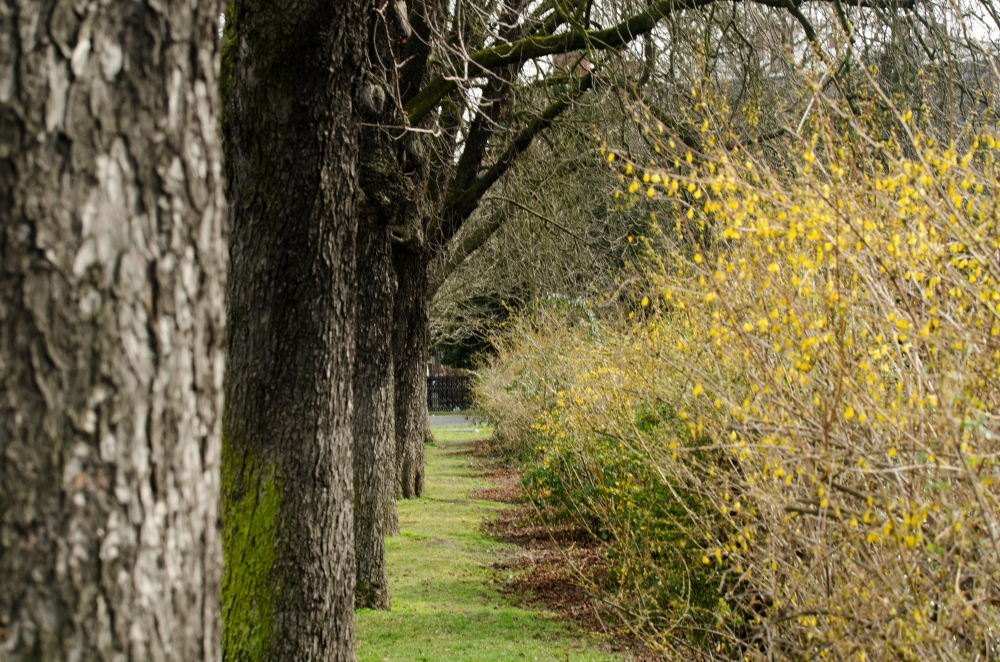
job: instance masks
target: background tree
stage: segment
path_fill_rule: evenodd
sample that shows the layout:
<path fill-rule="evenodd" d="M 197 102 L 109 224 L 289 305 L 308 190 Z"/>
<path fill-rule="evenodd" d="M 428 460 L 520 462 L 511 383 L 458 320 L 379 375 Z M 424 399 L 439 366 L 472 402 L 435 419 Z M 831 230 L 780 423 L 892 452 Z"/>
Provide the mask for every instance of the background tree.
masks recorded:
<path fill-rule="evenodd" d="M 361 90 L 359 112 L 366 121 L 362 134 L 362 153 L 369 155 L 362 163 L 357 257 L 358 301 L 356 321 L 356 348 L 358 357 L 354 377 L 354 448 L 356 591 L 355 604 L 357 608 L 389 609 L 390 602 L 383 536 L 398 534 L 395 431 L 394 370 L 392 347 L 392 314 L 397 284 L 392 259 L 390 222 L 404 206 L 409 192 L 409 180 L 385 164 L 396 164 L 398 147 L 381 125 L 392 114 L 381 86 L 367 80 Z M 392 47 L 398 47 L 412 32 L 393 7 L 387 5 L 373 8 L 368 38 L 369 71 L 385 71 Z"/>
<path fill-rule="evenodd" d="M 100 3 L 4 3 L 0 8 L 0 457 L 0 658 L 5 660 L 150 659 L 185 661 L 218 659 L 221 559 L 218 512 L 223 356 L 223 294 L 226 282 L 226 223 L 217 122 L 218 3 L 175 0 L 153 3 L 114 0 Z"/>
<path fill-rule="evenodd" d="M 620 279 L 640 247 L 637 238 L 646 233 L 646 206 L 624 203 L 613 196 L 619 185 L 610 175 L 605 161 L 596 152 L 594 127 L 604 130 L 621 123 L 621 105 L 613 93 L 578 103 L 573 113 L 532 146 L 510 171 L 509 177 L 493 188 L 451 244 L 429 265 L 430 327 L 432 344 L 438 347 L 445 364 L 474 369 L 481 353 L 491 351 L 490 337 L 511 316 L 545 299 L 597 301 L 620 286 Z"/>
<path fill-rule="evenodd" d="M 300 0 L 278 5 L 254 0 L 235 0 L 227 12 L 222 61 L 223 130 L 231 208 L 231 275 L 227 297 L 228 345 L 222 474 L 224 543 L 227 562 L 223 586 L 224 656 L 233 660 L 354 660 L 354 560 L 351 396 L 354 364 L 356 207 L 360 126 L 352 105 L 364 72 L 363 46 L 371 5 L 361 0 L 340 3 Z"/>

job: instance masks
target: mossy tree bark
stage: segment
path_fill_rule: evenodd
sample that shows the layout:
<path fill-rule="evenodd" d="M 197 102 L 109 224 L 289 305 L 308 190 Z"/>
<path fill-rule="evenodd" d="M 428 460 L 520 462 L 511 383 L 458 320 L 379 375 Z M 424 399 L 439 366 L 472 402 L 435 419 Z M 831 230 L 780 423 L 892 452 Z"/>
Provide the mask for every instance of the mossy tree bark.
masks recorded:
<path fill-rule="evenodd" d="M 3 3 L 0 7 L 0 660 L 217 660 L 219 656 L 219 585 L 222 569 L 218 514 L 222 395 L 226 234 L 217 88 L 219 3 L 190 0 Z"/>
<path fill-rule="evenodd" d="M 227 15 L 222 60 L 223 124 L 231 208 L 231 274 L 227 296 L 228 332 L 222 474 L 223 530 L 226 565 L 222 589 L 223 653 L 226 660 L 348 661 L 354 659 L 354 598 L 353 481 L 351 401 L 354 352 L 357 163 L 360 127 L 351 105 L 363 72 L 363 43 L 371 4 L 364 0 L 331 1 L 295 0 L 278 4 L 256 0 L 233 0 Z"/>

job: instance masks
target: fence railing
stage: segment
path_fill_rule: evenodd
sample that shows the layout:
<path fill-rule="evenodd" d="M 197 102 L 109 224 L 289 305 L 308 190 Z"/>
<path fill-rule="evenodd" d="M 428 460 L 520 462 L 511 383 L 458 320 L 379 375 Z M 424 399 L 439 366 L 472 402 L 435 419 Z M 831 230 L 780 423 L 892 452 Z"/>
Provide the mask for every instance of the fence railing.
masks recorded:
<path fill-rule="evenodd" d="M 428 394 L 427 398 L 429 410 L 452 410 L 456 408 L 463 410 L 471 407 L 471 377 L 464 375 L 456 376 L 428 376 L 427 381 Z"/>

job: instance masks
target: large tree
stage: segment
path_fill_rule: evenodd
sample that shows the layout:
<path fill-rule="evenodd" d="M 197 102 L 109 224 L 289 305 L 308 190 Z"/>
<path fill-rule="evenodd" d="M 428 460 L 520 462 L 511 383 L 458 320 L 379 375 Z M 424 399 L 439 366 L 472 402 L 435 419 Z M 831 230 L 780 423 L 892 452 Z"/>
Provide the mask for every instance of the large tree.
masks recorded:
<path fill-rule="evenodd" d="M 391 52 L 378 82 L 392 114 L 381 123 L 406 148 L 395 150 L 399 161 L 379 165 L 386 179 L 407 175 L 411 184 L 407 203 L 384 222 L 394 230 L 393 258 L 398 282 L 393 325 L 397 494 L 408 498 L 423 493 L 423 445 L 427 437 L 425 370 L 428 340 L 428 265 L 443 251 L 475 209 L 485 192 L 498 181 L 538 134 L 548 128 L 592 82 L 590 74 L 562 76 L 564 85 L 539 108 L 525 107 L 514 116 L 515 81 L 525 63 L 538 57 L 578 50 L 586 44 L 589 32 L 574 25 L 571 32 L 551 37 L 565 22 L 548 16 L 551 8 L 529 13 L 524 1 L 485 8 L 478 14 L 466 4 L 426 1 L 412 3 L 407 16 L 401 13 L 402 2 L 393 6 L 412 35 Z M 640 12 L 642 20 L 617 26 L 599 37 L 598 48 L 618 47 L 653 27 L 664 11 Z M 478 79 L 486 80 L 476 96 L 456 81 L 456 76 L 469 84 Z"/>
<path fill-rule="evenodd" d="M 234 0 L 227 11 L 222 60 L 223 129 L 231 206 L 231 272 L 227 297 L 227 359 L 222 474 L 224 544 L 226 565 L 222 594 L 224 657 L 229 660 L 353 661 L 355 567 L 353 527 L 352 396 L 355 320 L 355 246 L 360 126 L 354 103 L 364 67 L 363 46 L 370 5 L 364 0 L 343 1 L 299 0 L 276 4 L 259 0 Z"/>
<path fill-rule="evenodd" d="M 390 601 L 384 543 L 384 536 L 398 533 L 395 494 L 395 460 L 393 372 L 390 319 L 395 288 L 388 229 L 367 213 L 362 213 L 359 222 L 357 249 L 358 303 L 355 329 L 357 356 L 365 358 L 356 362 L 354 377 L 354 394 L 359 406 L 354 411 L 353 434 L 354 464 L 354 521 L 356 580 L 355 607 L 360 608 L 389 609 Z"/>
<path fill-rule="evenodd" d="M 189 0 L 75 2 L 70 1 L 0 3 L 0 660 L 219 660 L 219 589 L 222 567 L 218 517 L 227 231 L 218 122 L 218 2 Z"/>

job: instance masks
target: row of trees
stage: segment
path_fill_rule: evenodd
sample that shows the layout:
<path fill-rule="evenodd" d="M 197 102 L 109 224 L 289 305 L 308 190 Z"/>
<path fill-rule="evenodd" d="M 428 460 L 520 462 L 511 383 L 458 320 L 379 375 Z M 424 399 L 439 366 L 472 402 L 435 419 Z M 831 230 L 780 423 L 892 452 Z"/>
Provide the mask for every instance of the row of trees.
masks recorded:
<path fill-rule="evenodd" d="M 0 329 L 0 659 L 218 659 L 246 659 L 353 659 L 353 607 L 389 607 L 382 536 L 396 531 L 395 498 L 422 494 L 429 300 L 451 274 L 503 227 L 507 216 L 475 215 L 485 195 L 507 180 L 538 137 L 584 100 L 622 89 L 646 96 L 665 121 L 685 107 L 693 48 L 708 34 L 716 78 L 741 79 L 740 91 L 767 80 L 762 57 L 786 16 L 795 19 L 804 38 L 787 40 L 790 57 L 822 59 L 823 25 L 796 4 L 672 1 L 346 2 L 232 0 L 218 39 L 219 3 L 178 0 L 0 4 Z M 903 18 L 935 27 L 934 5 L 841 7 L 833 18 L 858 22 L 857 39 L 873 42 Z M 925 49 L 950 49 L 948 40 L 915 25 Z M 747 136 L 762 132 L 761 122 L 747 122 Z"/>

